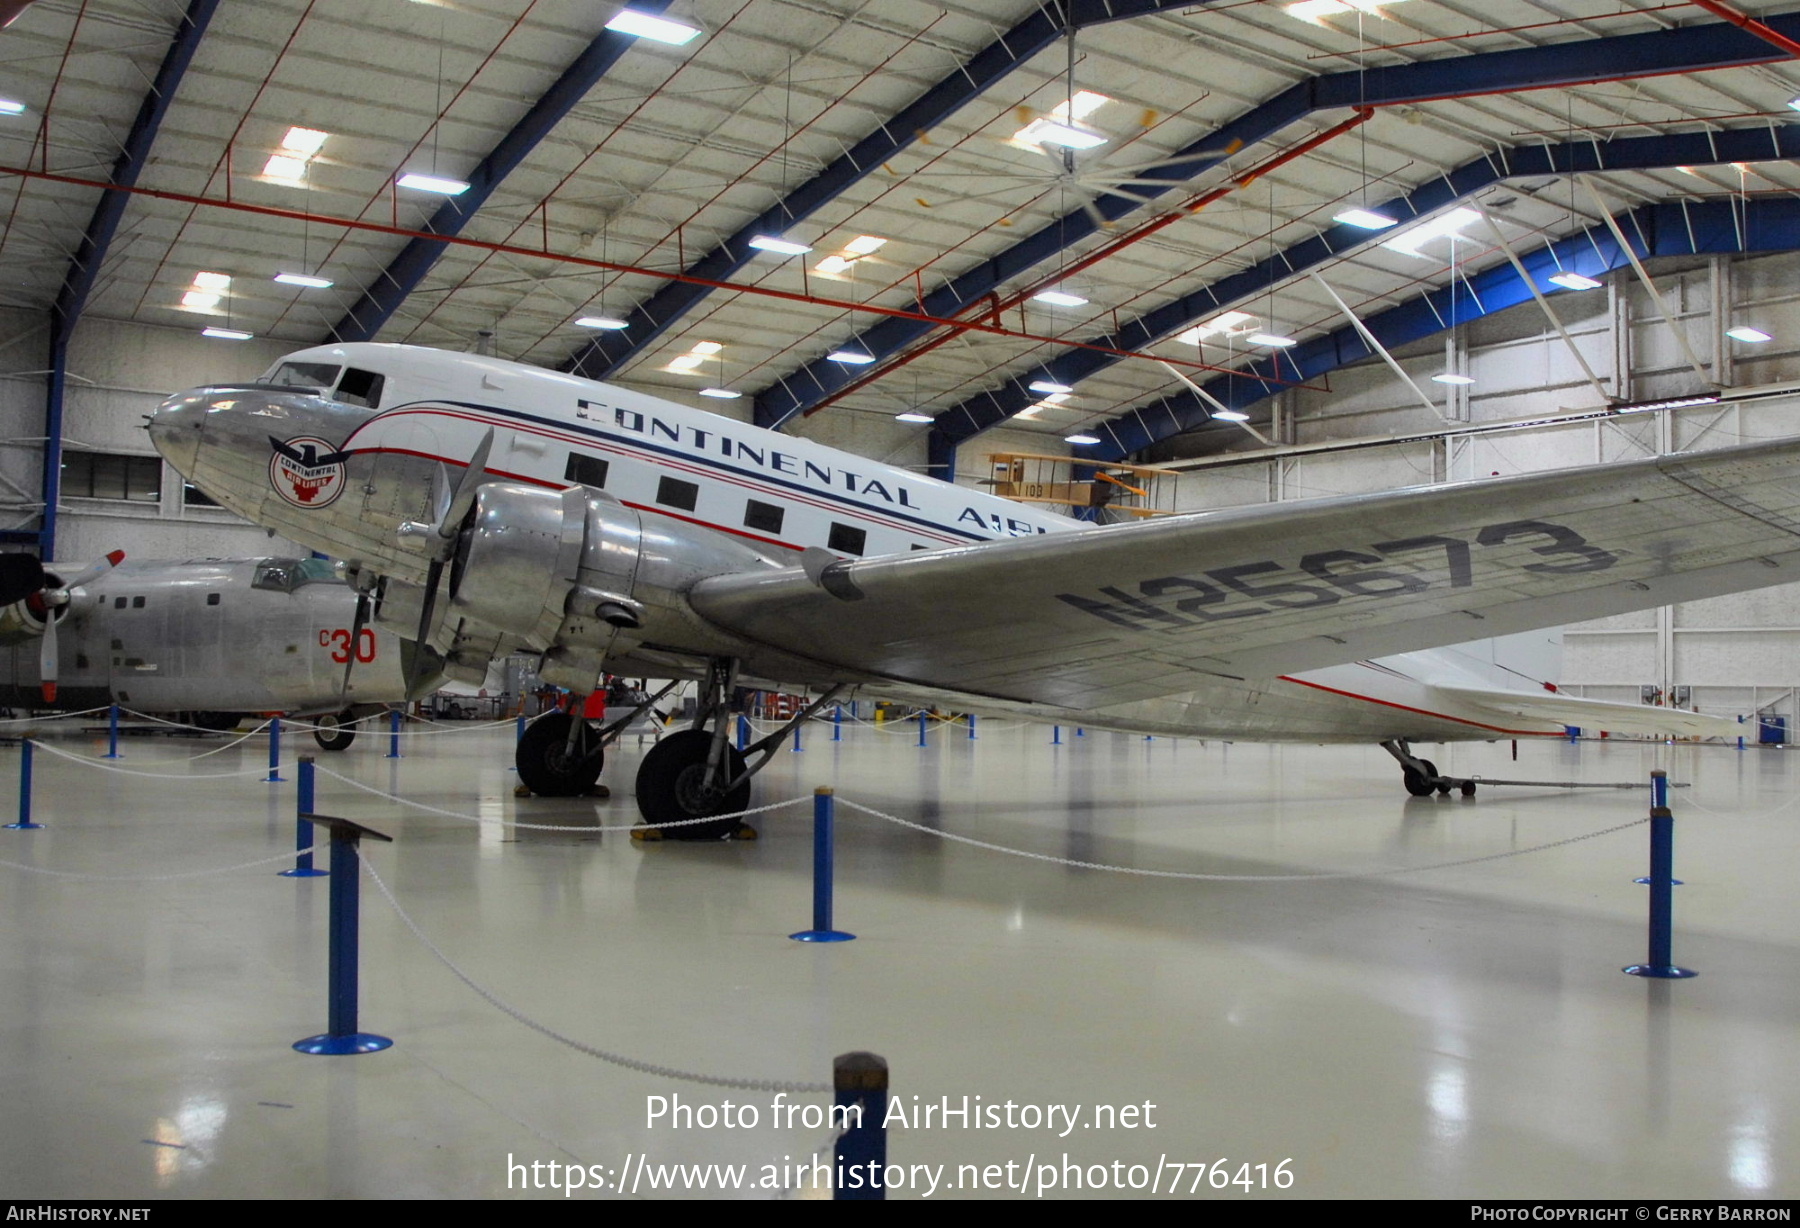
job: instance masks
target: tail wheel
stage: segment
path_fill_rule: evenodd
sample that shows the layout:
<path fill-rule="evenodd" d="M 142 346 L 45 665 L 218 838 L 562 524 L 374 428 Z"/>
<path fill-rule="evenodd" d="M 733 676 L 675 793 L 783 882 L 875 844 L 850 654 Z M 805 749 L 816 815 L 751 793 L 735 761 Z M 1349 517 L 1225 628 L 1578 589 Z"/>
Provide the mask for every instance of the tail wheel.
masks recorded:
<path fill-rule="evenodd" d="M 594 728 L 583 721 L 572 750 L 569 741 L 571 723 L 576 719 L 567 713 L 557 712 L 542 716 L 529 725 L 516 747 L 515 764 L 520 780 L 531 792 L 540 796 L 562 797 L 583 795 L 593 787 L 603 767 L 604 755 Z"/>
<path fill-rule="evenodd" d="M 717 815 L 734 815 L 748 808 L 752 789 L 748 779 L 728 790 L 706 786 L 707 766 L 713 743 L 712 732 L 690 729 L 665 737 L 645 755 L 636 778 L 637 805 L 647 825 L 658 828 L 677 823 L 685 825 L 668 827 L 660 833 L 667 839 L 694 840 L 718 840 L 735 833 L 741 825 L 740 818 L 724 818 L 712 823 L 686 821 Z M 737 779 L 745 771 L 745 757 L 728 744 L 722 771 L 726 782 Z"/>
<path fill-rule="evenodd" d="M 313 731 L 314 740 L 322 750 L 341 751 L 346 749 L 355 741 L 356 731 L 351 713 L 347 710 L 341 713 L 318 715 L 312 722 L 316 727 Z"/>

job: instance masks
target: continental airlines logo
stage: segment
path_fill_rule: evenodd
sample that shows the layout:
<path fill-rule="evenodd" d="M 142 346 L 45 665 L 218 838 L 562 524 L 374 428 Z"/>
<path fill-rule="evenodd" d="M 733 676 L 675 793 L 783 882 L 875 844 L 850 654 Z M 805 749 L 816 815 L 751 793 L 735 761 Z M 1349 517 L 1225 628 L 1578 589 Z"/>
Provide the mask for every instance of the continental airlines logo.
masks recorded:
<path fill-rule="evenodd" d="M 270 436 L 273 453 L 269 467 L 270 484 L 278 495 L 293 506 L 308 509 L 326 508 L 341 495 L 345 484 L 345 461 L 350 453 L 333 450 L 333 445 L 317 437 L 299 437 L 283 442 Z"/>

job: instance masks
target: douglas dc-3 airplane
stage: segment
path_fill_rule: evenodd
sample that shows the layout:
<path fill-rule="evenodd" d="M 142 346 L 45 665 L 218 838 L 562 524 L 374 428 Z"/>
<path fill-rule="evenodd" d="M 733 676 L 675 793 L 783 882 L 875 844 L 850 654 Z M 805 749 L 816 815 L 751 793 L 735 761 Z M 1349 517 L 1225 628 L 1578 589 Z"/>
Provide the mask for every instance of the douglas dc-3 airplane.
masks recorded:
<path fill-rule="evenodd" d="M 390 632 L 357 624 L 358 598 L 326 560 L 281 558 L 244 560 L 126 561 L 117 553 L 85 569 L 43 568 L 30 555 L 6 555 L 0 559 L 0 706 L 76 711 L 115 703 L 139 712 L 169 714 L 206 728 L 230 729 L 246 714 L 275 712 L 311 718 L 321 748 L 346 749 L 356 735 L 352 721 L 407 698 L 409 680 L 428 689 L 439 680 L 432 658 Z"/>
<path fill-rule="evenodd" d="M 233 512 L 348 563 L 376 621 L 440 652 L 452 677 L 479 678 L 492 657 L 519 650 L 541 654 L 543 678 L 585 694 L 605 673 L 702 680 L 695 722 L 646 754 L 636 779 L 638 806 L 651 826 L 736 813 L 791 724 L 740 754 L 728 741 L 727 703 L 739 681 L 805 686 L 820 697 L 796 722 L 851 688 L 904 701 L 1158 735 L 1385 744 L 1415 795 L 1451 787 L 1409 743 L 1560 734 L 1565 723 L 1624 731 L 1733 733 L 1720 718 L 1554 695 L 1509 638 L 1446 653 L 1425 650 L 1800 578 L 1800 439 L 1504 479 L 1205 512 L 1122 525 L 1092 526 L 625 389 L 498 359 L 363 342 L 294 352 L 253 385 L 196 389 L 165 401 L 148 424 L 155 446 L 186 477 Z M 608 731 L 562 715 L 535 722 L 517 752 L 521 779 L 539 794 L 577 794 L 597 778 Z M 727 818 L 669 830 L 669 836 L 720 837 L 738 825 Z"/>

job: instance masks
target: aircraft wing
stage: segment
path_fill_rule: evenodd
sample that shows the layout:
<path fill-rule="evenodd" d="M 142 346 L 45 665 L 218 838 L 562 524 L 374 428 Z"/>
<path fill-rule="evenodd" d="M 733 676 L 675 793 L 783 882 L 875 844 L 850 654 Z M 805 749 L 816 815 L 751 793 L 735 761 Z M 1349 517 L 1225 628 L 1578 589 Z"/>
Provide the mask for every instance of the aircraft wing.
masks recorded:
<path fill-rule="evenodd" d="M 857 678 L 872 675 L 981 695 L 1090 708 L 1183 692 L 1205 675 L 1257 679 L 1800 580 L 1800 437 L 1721 450 L 1509 478 L 1229 509 L 869 560 L 829 562 L 811 551 L 804 567 L 713 577 L 688 594 L 696 613 L 732 634 Z"/>
<path fill-rule="evenodd" d="M 1676 708 L 1614 702 L 1548 692 L 1527 692 L 1502 689 L 1435 685 L 1428 688 L 1457 702 L 1452 710 L 1461 712 L 1470 705 L 1492 713 L 1497 718 L 1535 718 L 1593 731 L 1643 734 L 1756 739 L 1758 725 L 1738 723 L 1735 719 Z"/>

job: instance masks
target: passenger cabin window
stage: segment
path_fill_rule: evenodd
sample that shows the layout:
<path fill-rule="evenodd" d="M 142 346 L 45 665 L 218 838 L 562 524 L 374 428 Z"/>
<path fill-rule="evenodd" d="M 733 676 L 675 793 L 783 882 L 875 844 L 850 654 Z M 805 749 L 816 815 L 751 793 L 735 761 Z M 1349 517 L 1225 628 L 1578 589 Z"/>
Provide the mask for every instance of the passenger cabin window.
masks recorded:
<path fill-rule="evenodd" d="M 123 596 L 115 597 L 114 604 L 114 609 L 125 609 L 127 606 L 127 598 Z"/>
<path fill-rule="evenodd" d="M 221 593 L 214 592 L 207 595 L 206 602 L 207 606 L 216 606 L 220 604 L 221 598 Z"/>
<path fill-rule="evenodd" d="M 305 387 L 317 389 L 321 394 L 332 388 L 336 382 L 340 368 L 332 364 L 304 362 L 283 362 L 272 369 L 262 382 L 279 385 Z"/>
<path fill-rule="evenodd" d="M 571 482 L 598 489 L 604 489 L 610 465 L 605 459 L 571 452 L 565 468 L 565 480 Z"/>
<path fill-rule="evenodd" d="M 132 608 L 137 609 L 145 608 L 146 600 L 145 596 L 136 596 L 132 598 Z"/>
<path fill-rule="evenodd" d="M 669 477 L 664 477 L 659 480 L 656 502 L 667 506 L 691 511 L 696 508 L 698 489 L 696 484 Z"/>
<path fill-rule="evenodd" d="M 836 552 L 860 556 L 864 553 L 866 542 L 866 530 L 837 523 L 832 523 L 828 540 L 828 548 Z"/>
<path fill-rule="evenodd" d="M 348 404 L 369 408 L 379 408 L 381 395 L 385 380 L 380 374 L 355 368 L 347 368 L 336 390 L 335 399 Z"/>
<path fill-rule="evenodd" d="M 758 531 L 777 535 L 781 533 L 784 521 L 785 509 L 780 506 L 753 500 L 748 500 L 744 520 L 745 527 Z"/>

